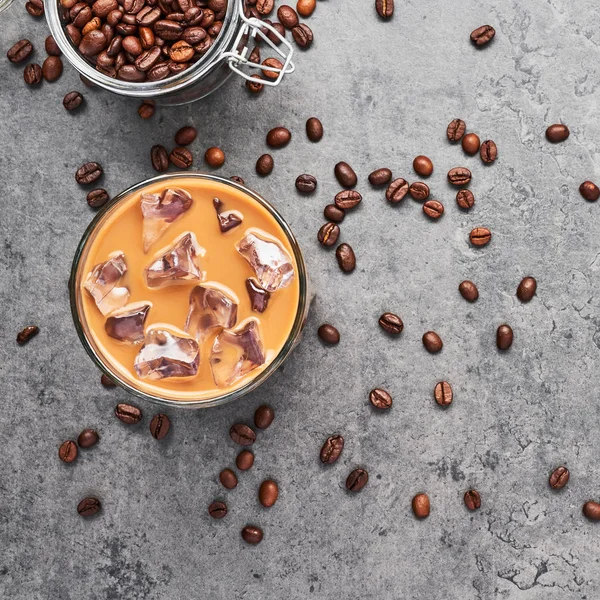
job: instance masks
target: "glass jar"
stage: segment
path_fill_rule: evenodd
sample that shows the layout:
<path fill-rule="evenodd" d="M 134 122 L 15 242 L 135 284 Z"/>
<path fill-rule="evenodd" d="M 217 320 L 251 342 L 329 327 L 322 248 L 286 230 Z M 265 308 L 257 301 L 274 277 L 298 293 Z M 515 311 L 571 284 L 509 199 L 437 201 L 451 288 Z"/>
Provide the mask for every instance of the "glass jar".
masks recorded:
<path fill-rule="evenodd" d="M 233 181 L 212 175 L 199 173 L 180 172 L 160 175 L 132 186 L 119 194 L 97 214 L 85 231 L 76 251 L 71 271 L 69 285 L 71 312 L 78 335 L 87 353 L 102 371 L 115 383 L 140 398 L 172 407 L 189 408 L 202 408 L 220 405 L 238 398 L 255 389 L 259 386 L 282 365 L 300 339 L 307 318 L 311 297 L 304 258 L 297 241 L 290 228 L 275 208 L 257 193 Z M 267 210 L 281 228 L 292 249 L 296 263 L 299 288 L 298 305 L 291 330 L 281 350 L 265 368 L 241 387 L 215 396 L 209 399 L 195 400 L 176 400 L 152 394 L 136 387 L 119 374 L 118 369 L 111 365 L 95 342 L 84 317 L 82 283 L 86 276 L 84 265 L 93 242 L 103 225 L 118 208 L 121 201 L 125 201 L 137 192 L 153 184 L 181 179 L 194 179 L 197 178 L 215 182 L 232 187 L 242 192 Z"/>
<path fill-rule="evenodd" d="M 12 1 L 13 0 L 0 0 L 0 13 L 6 9 L 11 5 Z"/>
<path fill-rule="evenodd" d="M 293 53 L 292 45 L 269 24 L 254 18 L 247 18 L 244 13 L 244 0 L 229 0 L 221 32 L 207 53 L 186 70 L 163 80 L 152 82 L 130 82 L 110 77 L 98 71 L 78 50 L 67 35 L 61 17 L 60 0 L 47 0 L 45 13 L 51 33 L 61 50 L 65 59 L 74 66 L 79 73 L 96 86 L 119 95 L 137 99 L 151 99 L 162 105 L 177 105 L 189 103 L 207 96 L 223 85 L 233 71 L 247 80 L 251 80 L 251 70 L 276 71 L 280 75 L 274 80 L 262 79 L 261 83 L 266 86 L 277 86 L 284 76 L 294 71 L 294 65 L 291 60 Z M 284 66 L 280 69 L 256 64 L 248 61 L 252 46 L 257 42 L 258 38 L 279 56 Z M 279 45 L 272 43 L 267 34 L 274 36 L 280 41 Z"/>

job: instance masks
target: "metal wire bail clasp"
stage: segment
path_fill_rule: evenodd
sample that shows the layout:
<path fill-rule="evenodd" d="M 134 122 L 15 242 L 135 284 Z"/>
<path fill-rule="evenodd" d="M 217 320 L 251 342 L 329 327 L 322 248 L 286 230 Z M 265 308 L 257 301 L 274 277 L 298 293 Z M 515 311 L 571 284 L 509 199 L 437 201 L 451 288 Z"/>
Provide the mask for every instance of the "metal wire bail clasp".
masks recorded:
<path fill-rule="evenodd" d="M 277 72 L 278 76 L 275 80 L 261 79 L 260 84 L 267 86 L 277 86 L 281 81 L 284 75 L 293 73 L 295 67 L 291 60 L 293 55 L 293 49 L 290 43 L 283 37 L 271 25 L 253 17 L 247 18 L 244 13 L 243 0 L 240 0 L 241 8 L 241 17 L 243 24 L 239 31 L 234 44 L 235 51 L 223 53 L 232 71 L 249 81 L 257 81 L 250 73 L 244 71 L 241 67 L 245 67 L 256 70 Z M 253 40 L 255 44 L 257 37 L 263 40 L 281 57 L 283 65 L 281 69 L 275 67 L 263 65 L 248 61 L 248 57 L 251 53 L 249 41 Z M 283 49 L 273 43 L 263 29 L 267 30 L 279 39 Z M 242 45 L 242 39 L 247 40 Z"/>

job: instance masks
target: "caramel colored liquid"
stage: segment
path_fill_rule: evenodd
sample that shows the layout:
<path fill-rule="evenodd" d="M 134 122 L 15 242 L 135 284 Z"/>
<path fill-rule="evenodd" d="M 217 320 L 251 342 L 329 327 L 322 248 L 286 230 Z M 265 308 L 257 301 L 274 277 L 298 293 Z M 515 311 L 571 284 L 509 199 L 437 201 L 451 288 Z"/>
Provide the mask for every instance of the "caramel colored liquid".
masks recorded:
<path fill-rule="evenodd" d="M 287 341 L 298 313 L 300 288 L 297 264 L 292 247 L 285 232 L 268 210 L 242 191 L 221 182 L 191 177 L 163 181 L 149 185 L 119 202 L 91 235 L 82 254 L 77 275 L 78 305 L 79 317 L 88 340 L 109 370 L 141 392 L 167 399 L 186 401 L 211 399 L 240 388 L 256 377 L 279 353 Z M 189 293 L 198 284 L 215 282 L 230 288 L 239 298 L 237 324 L 250 317 L 258 319 L 267 361 L 227 388 L 215 386 L 209 361 L 210 351 L 217 331 L 200 345 L 200 364 L 197 375 L 192 378 L 141 379 L 134 369 L 134 359 L 142 346 L 123 343 L 108 336 L 105 330 L 105 320 L 91 296 L 83 286 L 86 276 L 96 265 L 105 261 L 114 251 L 122 251 L 126 256 L 127 270 L 123 283 L 130 291 L 129 303 L 148 301 L 153 303 L 145 323 L 145 329 L 155 324 L 168 324 L 184 330 L 189 308 Z M 235 245 L 250 228 L 257 228 L 276 238 L 292 258 L 295 274 L 290 285 L 272 293 L 266 311 L 261 313 L 252 312 L 245 279 L 255 276 L 251 266 L 237 251 Z M 192 231 L 207 254 L 200 258 L 200 268 L 207 273 L 204 282 L 193 281 L 152 289 L 147 286 L 143 270 L 181 234 Z M 142 239 L 142 219 L 140 200 L 142 193 L 161 193 L 167 188 L 182 188 L 193 196 L 192 207 L 170 226 L 162 236 L 144 254 Z M 216 196 L 222 201 L 224 211 L 237 210 L 243 214 L 243 223 L 225 234 L 221 232 L 212 202 Z"/>

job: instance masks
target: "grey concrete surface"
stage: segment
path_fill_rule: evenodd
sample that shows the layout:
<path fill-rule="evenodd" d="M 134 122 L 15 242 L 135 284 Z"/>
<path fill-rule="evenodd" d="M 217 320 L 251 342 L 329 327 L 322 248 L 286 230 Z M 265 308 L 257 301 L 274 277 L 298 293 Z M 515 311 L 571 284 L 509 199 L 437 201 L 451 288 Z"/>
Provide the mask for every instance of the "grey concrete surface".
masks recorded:
<path fill-rule="evenodd" d="M 600 499 L 598 364 L 600 348 L 600 265 L 598 205 L 585 203 L 576 190 L 584 179 L 597 177 L 600 152 L 598 85 L 600 74 L 600 7 L 591 0 L 462 0 L 398 1 L 392 22 L 379 22 L 370 0 L 322 0 L 309 22 L 315 33 L 314 48 L 297 56 L 297 73 L 279 88 L 254 98 L 234 79 L 206 101 L 177 109 L 159 109 L 152 121 L 139 120 L 135 104 L 84 87 L 68 65 L 60 81 L 30 90 L 3 54 L 20 37 L 32 39 L 41 64 L 46 25 L 27 16 L 20 1 L 0 16 L 0 156 L 1 208 L 0 433 L 0 597 L 10 599 L 198 599 L 293 600 L 305 598 L 591 600 L 600 598 L 600 526 L 583 519 L 580 505 L 590 498 Z M 169 438 L 158 444 L 149 434 L 150 404 L 139 427 L 126 428 L 111 415 L 115 402 L 129 399 L 124 391 L 102 389 L 97 371 L 78 342 L 69 312 L 67 284 L 72 254 L 92 214 L 72 176 L 82 162 L 97 159 L 105 168 L 104 185 L 112 194 L 152 174 L 148 150 L 153 143 L 171 144 L 175 130 L 191 122 L 201 133 L 192 148 L 198 159 L 209 145 L 220 145 L 228 155 L 222 174 L 238 174 L 281 209 L 302 243 L 317 294 L 304 339 L 288 364 L 259 391 L 234 404 L 210 411 L 169 413 L 174 423 Z M 365 202 L 342 223 L 342 238 L 356 248 L 358 269 L 344 277 L 330 252 L 315 243 L 323 208 L 338 190 L 332 167 L 340 159 L 355 165 Z M 430 223 L 413 200 L 393 208 L 365 180 L 372 168 L 389 165 L 396 175 L 415 181 L 411 159 L 421 152 L 434 159 L 433 196 L 446 204 L 446 215 Z M 235 420 L 250 421 L 254 409 L 265 400 L 276 408 L 276 422 L 256 442 L 256 468 L 241 475 L 239 488 L 225 493 L 216 479 L 221 468 L 233 465 L 236 449 L 226 433 Z M 498 143 L 500 159 L 490 168 L 445 141 L 446 123 L 459 115 L 471 130 Z M 276 166 L 272 176 L 260 180 L 253 171 L 268 129 L 282 123 L 294 131 L 291 145 L 274 153 Z M 444 176 L 449 167 L 471 167 L 477 203 L 469 213 L 460 212 Z M 70 466 L 58 462 L 57 446 L 86 427 L 97 427 L 102 441 Z M 339 463 L 324 469 L 317 459 L 322 440 L 335 431 L 347 437 Z M 375 414 L 368 405 L 367 392 L 378 384 L 391 390 L 396 403 L 388 414 Z M 265 476 L 280 481 L 280 501 L 268 511 L 257 504 L 257 487 Z M 400 313 L 406 326 L 400 339 L 387 338 L 376 324 L 385 309 Z M 495 43 L 479 52 L 469 45 L 469 31 L 486 22 L 497 27 Z M 345 493 L 344 479 L 356 464 L 369 469 L 370 483 L 358 496 Z M 93 492 L 105 505 L 99 518 L 83 520 L 74 512 L 79 499 Z M 412 495 L 424 489 L 432 499 L 431 518 L 418 523 L 409 511 Z M 455 403 L 441 411 L 431 398 L 434 384 L 443 378 L 453 383 Z M 316 327 L 325 320 L 340 327 L 340 346 L 325 349 L 316 338 Z M 525 306 L 516 299 L 515 289 L 524 274 L 538 278 L 538 297 Z M 546 125 L 563 121 L 572 128 L 570 140 L 551 147 L 543 138 Z M 494 344 L 495 328 L 505 320 L 515 328 L 514 346 L 500 355 Z M 569 486 L 557 494 L 547 487 L 548 473 L 560 463 L 572 470 Z M 467 244 L 468 231 L 479 224 L 492 228 L 491 246 L 476 251 Z M 305 171 L 319 178 L 318 194 L 300 198 L 292 182 Z M 75 88 L 86 94 L 86 109 L 71 115 L 61 107 L 63 94 Z M 322 118 L 327 135 L 314 145 L 304 137 L 304 121 L 313 114 Z M 243 544 L 239 530 L 247 522 L 262 525 L 266 537 L 258 548 Z M 441 355 L 427 355 L 419 341 L 427 329 L 438 330 L 445 343 Z M 216 497 L 226 498 L 231 511 L 223 522 L 211 522 L 205 508 Z M 480 288 L 480 302 L 469 306 L 456 290 L 463 278 L 473 279 Z M 14 334 L 28 323 L 39 324 L 42 333 L 24 348 L 15 347 Z M 472 485 L 482 493 L 482 509 L 470 515 L 461 496 Z"/>

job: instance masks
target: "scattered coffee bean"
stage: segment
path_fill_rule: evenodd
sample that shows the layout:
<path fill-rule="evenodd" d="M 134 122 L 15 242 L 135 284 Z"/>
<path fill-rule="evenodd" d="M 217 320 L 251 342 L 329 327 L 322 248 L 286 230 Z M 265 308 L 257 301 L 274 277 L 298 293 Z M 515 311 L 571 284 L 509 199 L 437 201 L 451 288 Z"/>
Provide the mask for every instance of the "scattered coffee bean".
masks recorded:
<path fill-rule="evenodd" d="M 496 339 L 497 347 L 501 350 L 508 350 L 511 346 L 513 342 L 513 331 L 511 327 L 507 324 L 503 324 L 498 327 L 497 332 Z"/>
<path fill-rule="evenodd" d="M 77 445 L 73 440 L 69 440 L 60 445 L 59 452 L 58 452 L 60 460 L 66 463 L 70 463 L 74 461 L 77 457 L 78 453 Z"/>
<path fill-rule="evenodd" d="M 266 140 L 267 145 L 273 148 L 281 148 L 285 146 L 290 142 L 291 138 L 291 132 L 287 128 L 283 127 L 275 127 L 269 131 L 267 135 Z"/>
<path fill-rule="evenodd" d="M 307 174 L 303 174 L 298 176 L 295 182 L 295 186 L 298 191 L 302 193 L 307 194 L 313 193 L 316 189 L 317 185 L 317 181 L 315 177 L 311 175 Z"/>
<path fill-rule="evenodd" d="M 28 39 L 22 39 L 17 42 L 9 49 L 7 53 L 7 57 L 9 61 L 16 64 L 21 62 L 25 60 L 30 56 L 33 51 L 33 45 Z"/>
<path fill-rule="evenodd" d="M 258 0 L 256 3 L 257 12 L 261 15 L 265 16 L 271 13 L 274 7 L 274 0 Z"/>
<path fill-rule="evenodd" d="M 158 413 L 154 415 L 150 423 L 150 430 L 152 437 L 158 440 L 161 440 L 166 437 L 170 429 L 170 425 L 171 425 L 169 417 L 167 415 Z"/>
<path fill-rule="evenodd" d="M 35 326 L 27 326 L 21 331 L 16 335 L 16 340 L 19 345 L 23 345 L 30 341 L 31 339 L 39 333 L 39 327 Z"/>
<path fill-rule="evenodd" d="M 430 192 L 428 185 L 422 182 L 415 182 L 410 185 L 409 189 L 409 193 L 413 199 L 418 201 L 422 201 L 426 200 L 429 196 Z"/>
<path fill-rule="evenodd" d="M 272 171 L 274 167 L 274 162 L 273 157 L 269 154 L 263 154 L 257 160 L 255 169 L 258 175 L 263 176 L 263 177 L 269 175 Z"/>
<path fill-rule="evenodd" d="M 322 324 L 318 330 L 318 335 L 320 339 L 326 343 L 331 345 L 335 345 L 339 343 L 340 339 L 340 335 L 338 330 L 333 326 L 329 324 Z"/>
<path fill-rule="evenodd" d="M 385 410 L 391 408 L 393 403 L 392 396 L 386 391 L 380 388 L 374 388 L 369 394 L 369 400 L 372 405 L 376 408 L 381 410 Z"/>
<path fill-rule="evenodd" d="M 112 388 L 116 387 L 116 385 L 107 375 L 103 374 L 102 373 L 101 379 L 101 383 L 104 387 L 108 388 Z"/>
<path fill-rule="evenodd" d="M 325 207 L 324 211 L 324 215 L 327 220 L 333 222 L 338 223 L 342 222 L 345 216 L 345 211 L 334 204 L 330 204 Z"/>
<path fill-rule="evenodd" d="M 229 433 L 232 440 L 236 443 L 243 446 L 250 446 L 255 442 L 256 438 L 256 434 L 253 429 L 246 425 L 241 423 L 237 423 L 232 426 Z"/>
<path fill-rule="evenodd" d="M 55 56 L 48 56 L 45 60 L 42 66 L 42 73 L 45 80 L 49 82 L 53 82 L 57 80 L 62 74 L 63 70 L 63 65 L 62 61 L 59 57 Z"/>
<path fill-rule="evenodd" d="M 393 313 L 387 312 L 381 315 L 378 322 L 379 322 L 380 327 L 388 333 L 394 335 L 399 335 L 403 330 L 403 323 L 400 317 Z"/>
<path fill-rule="evenodd" d="M 77 511 L 81 516 L 85 517 L 89 517 L 94 515 L 98 513 L 101 509 L 101 502 L 97 498 L 91 497 L 84 498 L 78 505 Z"/>
<path fill-rule="evenodd" d="M 363 489 L 368 482 L 368 472 L 361 468 L 357 468 L 348 475 L 346 482 L 346 488 L 350 491 L 357 492 Z"/>
<path fill-rule="evenodd" d="M 354 252 L 351 246 L 346 243 L 342 243 L 337 247 L 336 252 L 336 257 L 338 264 L 340 268 L 343 272 L 348 273 L 354 271 L 356 264 L 356 260 Z"/>
<path fill-rule="evenodd" d="M 437 404 L 443 407 L 447 407 L 452 403 L 453 397 L 453 392 L 450 384 L 446 381 L 442 381 L 437 383 L 434 389 L 434 397 Z"/>
<path fill-rule="evenodd" d="M 375 0 L 376 10 L 379 16 L 383 19 L 389 19 L 393 16 L 394 8 L 394 0 Z"/>
<path fill-rule="evenodd" d="M 569 482 L 570 474 L 567 468 L 563 466 L 559 466 L 550 474 L 549 481 L 550 486 L 554 489 L 562 489 Z"/>
<path fill-rule="evenodd" d="M 386 198 L 391 204 L 396 204 L 403 200 L 406 195 L 409 191 L 409 185 L 407 181 L 402 178 L 398 178 L 390 183 L 386 191 Z"/>
<path fill-rule="evenodd" d="M 443 342 L 438 334 L 432 331 L 428 331 L 423 335 L 422 340 L 424 346 L 427 351 L 431 353 L 437 353 L 442 350 L 443 346 Z"/>
<path fill-rule="evenodd" d="M 241 185 L 245 185 L 245 183 L 244 179 L 238 176 L 234 176 L 230 177 L 231 180 Z"/>
<path fill-rule="evenodd" d="M 303 17 L 309 17 L 314 11 L 316 7 L 316 0 L 298 0 L 296 7 L 297 12 Z"/>
<path fill-rule="evenodd" d="M 412 509 L 415 516 L 419 519 L 423 519 L 428 517 L 430 513 L 430 501 L 428 496 L 424 493 L 418 493 L 412 500 Z"/>
<path fill-rule="evenodd" d="M 272 507 L 276 502 L 278 498 L 279 491 L 278 486 L 276 482 L 272 480 L 267 480 L 262 482 L 260 486 L 258 495 L 260 503 L 265 507 Z"/>
<path fill-rule="evenodd" d="M 82 104 L 84 99 L 81 93 L 73 91 L 66 94 L 63 100 L 63 105 L 66 110 L 71 111 L 75 110 Z"/>
<path fill-rule="evenodd" d="M 151 160 L 153 169 L 158 172 L 163 172 L 167 170 L 169 165 L 169 157 L 167 151 L 165 147 L 161 145 L 154 145 L 151 149 Z"/>
<path fill-rule="evenodd" d="M 489 164 L 493 163 L 497 158 L 497 148 L 495 143 L 491 140 L 485 140 L 481 145 L 480 151 L 480 155 L 481 159 L 484 163 Z"/>
<path fill-rule="evenodd" d="M 233 489 L 237 486 L 238 482 L 236 474 L 230 469 L 225 469 L 219 473 L 219 477 L 221 484 L 227 489 Z"/>
<path fill-rule="evenodd" d="M 147 120 L 153 117 L 155 113 L 155 104 L 147 101 L 143 101 L 138 108 L 138 114 L 142 119 Z"/>
<path fill-rule="evenodd" d="M 208 512 L 211 517 L 215 519 L 220 519 L 226 516 L 227 512 L 227 506 L 225 502 L 219 501 L 215 501 L 211 503 L 208 509 Z"/>
<path fill-rule="evenodd" d="M 197 135 L 197 131 L 194 127 L 190 126 L 185 126 L 180 128 L 175 135 L 175 141 L 178 146 L 186 146 L 191 144 L 196 139 Z"/>
<path fill-rule="evenodd" d="M 142 411 L 138 407 L 123 403 L 119 403 L 115 408 L 114 413 L 117 418 L 124 423 L 129 425 L 136 424 L 140 422 L 142 418 Z"/>
<path fill-rule="evenodd" d="M 100 188 L 90 191 L 87 195 L 87 202 L 90 207 L 94 208 L 98 208 L 102 206 L 107 203 L 109 199 L 109 195 L 105 189 Z"/>
<path fill-rule="evenodd" d="M 211 147 L 206 151 L 205 156 L 205 161 L 210 167 L 214 168 L 218 168 L 222 166 L 225 161 L 225 154 L 220 148 L 216 147 Z"/>
<path fill-rule="evenodd" d="M 589 519 L 595 521 L 600 521 L 600 503 L 592 501 L 588 501 L 583 505 L 582 510 L 583 514 Z"/>
<path fill-rule="evenodd" d="M 45 49 L 48 55 L 53 56 L 61 56 L 62 52 L 59 47 L 52 35 L 49 35 L 45 40 Z"/>
<path fill-rule="evenodd" d="M 292 28 L 291 32 L 293 38 L 296 43 L 301 49 L 305 49 L 309 48 L 312 44 L 313 40 L 313 33 L 309 26 L 303 23 L 302 23 Z"/>
<path fill-rule="evenodd" d="M 29 0 L 25 5 L 26 11 L 32 16 L 37 17 L 41 17 L 44 13 L 44 5 L 43 0 Z"/>
<path fill-rule="evenodd" d="M 306 131 L 308 139 L 313 142 L 317 142 L 321 140 L 323 136 L 323 126 L 320 120 L 316 117 L 312 117 L 307 120 L 306 125 Z"/>
<path fill-rule="evenodd" d="M 330 222 L 326 223 L 320 228 L 317 236 L 319 243 L 327 247 L 333 246 L 337 241 L 339 237 L 340 233 L 340 229 L 338 225 L 334 223 Z"/>
<path fill-rule="evenodd" d="M 473 282 L 468 280 L 463 280 L 459 285 L 459 291 L 463 298 L 469 302 L 474 303 L 479 297 L 478 288 Z"/>
<path fill-rule="evenodd" d="M 471 244 L 475 246 L 480 247 L 487 245 L 491 240 L 492 235 L 490 230 L 486 228 L 482 227 L 478 227 L 473 229 L 470 233 L 469 237 Z"/>
<path fill-rule="evenodd" d="M 431 160 L 427 157 L 422 155 L 418 155 L 413 161 L 413 168 L 418 175 L 422 177 L 429 177 L 433 172 L 433 164 Z"/>
<path fill-rule="evenodd" d="M 256 94 L 261 93 L 265 85 L 261 83 L 262 77 L 258 74 L 252 74 L 252 80 L 246 80 L 246 87 L 251 93 Z"/>
<path fill-rule="evenodd" d="M 268 428 L 272 423 L 274 419 L 274 412 L 273 408 L 267 405 L 260 405 L 256 410 L 254 416 L 254 422 L 256 427 L 263 430 Z"/>
<path fill-rule="evenodd" d="M 263 538 L 263 531 L 259 527 L 248 525 L 242 529 L 241 534 L 244 541 L 249 544 L 255 545 L 261 542 Z"/>
<path fill-rule="evenodd" d="M 459 207 L 464 210 L 468 210 L 474 205 L 475 199 L 473 194 L 470 190 L 466 189 L 458 190 L 456 197 L 456 201 Z"/>
<path fill-rule="evenodd" d="M 75 179 L 79 185 L 88 185 L 96 181 L 101 177 L 103 173 L 103 169 L 98 163 L 94 162 L 88 162 L 81 166 L 77 171 L 75 175 Z"/>
<path fill-rule="evenodd" d="M 323 464 L 332 464 L 336 462 L 342 453 L 344 445 L 344 438 L 340 435 L 332 435 L 326 439 L 325 443 L 324 443 L 320 452 L 320 459 Z"/>
<path fill-rule="evenodd" d="M 570 133 L 569 129 L 566 125 L 562 124 L 553 124 L 547 128 L 546 133 L 546 138 L 552 143 L 559 143 L 565 141 L 569 137 Z"/>
<path fill-rule="evenodd" d="M 480 150 L 481 144 L 480 139 L 478 135 L 474 133 L 469 133 L 463 137 L 461 144 L 464 152 L 469 155 L 473 155 L 477 154 Z"/>
<path fill-rule="evenodd" d="M 181 147 L 175 147 L 171 152 L 169 157 L 172 164 L 176 167 L 180 169 L 187 169 L 192 166 L 193 162 L 193 155 L 189 149 Z"/>
<path fill-rule="evenodd" d="M 342 161 L 336 164 L 334 170 L 335 177 L 342 186 L 348 188 L 354 187 L 357 183 L 357 176 L 355 172 L 352 168 L 348 163 Z"/>
<path fill-rule="evenodd" d="M 42 80 L 42 69 L 39 64 L 35 63 L 31 63 L 26 66 L 24 70 L 24 75 L 23 75 L 25 83 L 29 85 L 35 85 L 39 84 Z"/>
<path fill-rule="evenodd" d="M 463 137 L 465 133 L 466 129 L 466 124 L 463 120 L 459 119 L 455 119 L 450 122 L 447 128 L 447 136 L 448 140 L 452 142 L 456 142 L 460 141 Z"/>
<path fill-rule="evenodd" d="M 91 447 L 95 445 L 99 440 L 99 435 L 95 430 L 91 429 L 84 429 L 79 435 L 77 440 L 79 447 L 86 449 Z"/>
<path fill-rule="evenodd" d="M 593 202 L 597 201 L 600 197 L 600 189 L 597 185 L 590 181 L 585 181 L 580 185 L 579 189 L 581 196 L 588 201 Z"/>
<path fill-rule="evenodd" d="M 236 459 L 236 465 L 239 470 L 243 471 L 247 471 L 253 466 L 255 457 L 253 453 L 248 450 L 242 450 L 238 455 Z"/>
<path fill-rule="evenodd" d="M 525 277 L 520 283 L 517 289 L 517 297 L 523 302 L 528 302 L 532 299 L 536 292 L 537 287 L 537 283 L 534 277 Z"/>
<path fill-rule="evenodd" d="M 495 35 L 495 30 L 492 26 L 488 25 L 484 25 L 471 32 L 470 37 L 471 40 L 474 45 L 480 47 L 486 45 L 491 42 Z"/>
<path fill-rule="evenodd" d="M 334 199 L 335 205 L 339 208 L 344 210 L 348 210 L 353 208 L 357 206 L 362 200 L 362 195 L 358 192 L 354 190 L 344 190 L 335 195 Z"/>
<path fill-rule="evenodd" d="M 291 29 L 297 25 L 298 25 L 299 21 L 298 15 L 295 10 L 291 7 L 287 5 L 281 5 L 277 11 L 277 16 L 281 24 L 287 29 Z"/>
<path fill-rule="evenodd" d="M 429 200 L 424 203 L 423 207 L 423 211 L 429 218 L 434 219 L 438 219 L 442 216 L 444 212 L 444 208 L 443 204 L 438 201 L 434 200 Z"/>
<path fill-rule="evenodd" d="M 481 500 L 480 495 L 475 489 L 471 489 L 466 491 L 464 495 L 464 502 L 469 511 L 474 511 L 479 509 L 481 505 Z"/>
<path fill-rule="evenodd" d="M 381 186 L 387 184 L 391 181 L 392 175 L 392 171 L 387 168 L 380 168 L 370 173 L 368 177 L 369 182 L 374 186 Z"/>
<path fill-rule="evenodd" d="M 456 186 L 462 186 L 466 185 L 470 182 L 472 177 L 471 172 L 467 169 L 463 167 L 458 167 L 450 170 L 447 176 L 449 183 Z"/>

